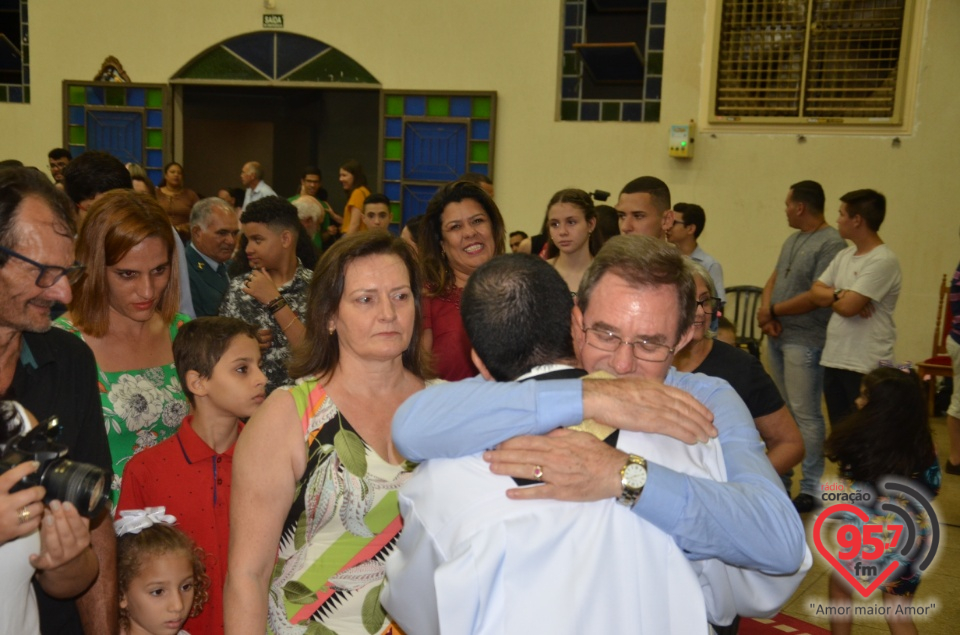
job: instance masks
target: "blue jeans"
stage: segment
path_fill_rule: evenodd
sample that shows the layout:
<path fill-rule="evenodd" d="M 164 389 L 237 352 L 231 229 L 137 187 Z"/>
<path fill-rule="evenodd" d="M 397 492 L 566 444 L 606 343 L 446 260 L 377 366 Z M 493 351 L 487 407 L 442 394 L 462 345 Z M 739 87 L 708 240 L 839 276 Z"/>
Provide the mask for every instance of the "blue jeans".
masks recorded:
<path fill-rule="evenodd" d="M 820 365 L 822 349 L 808 346 L 781 343 L 778 338 L 767 338 L 771 374 L 797 424 L 805 445 L 805 452 L 802 464 L 801 492 L 819 498 L 820 492 L 820 482 L 824 469 L 823 447 L 825 435 L 825 422 L 821 406 L 821 399 L 823 384 L 823 369 Z M 790 493 L 792 470 L 783 477 L 785 487 Z"/>

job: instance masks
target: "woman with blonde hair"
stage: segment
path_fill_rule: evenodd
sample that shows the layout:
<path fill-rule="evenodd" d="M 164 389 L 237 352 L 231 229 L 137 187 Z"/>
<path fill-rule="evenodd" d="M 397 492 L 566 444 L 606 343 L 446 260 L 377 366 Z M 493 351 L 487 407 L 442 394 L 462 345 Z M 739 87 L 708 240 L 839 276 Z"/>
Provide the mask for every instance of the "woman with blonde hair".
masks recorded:
<path fill-rule="evenodd" d="M 166 214 L 156 201 L 143 194 L 128 190 L 111 190 L 93 204 L 78 237 L 76 256 L 85 269 L 73 286 L 73 298 L 67 314 L 56 320 L 55 325 L 81 338 L 92 350 L 97 363 L 100 394 L 114 469 L 113 498 L 116 503 L 124 464 L 134 454 L 165 439 L 177 430 L 188 409 L 173 363 L 172 342 L 180 325 L 190 318 L 179 313 L 179 273 L 173 231 Z"/>

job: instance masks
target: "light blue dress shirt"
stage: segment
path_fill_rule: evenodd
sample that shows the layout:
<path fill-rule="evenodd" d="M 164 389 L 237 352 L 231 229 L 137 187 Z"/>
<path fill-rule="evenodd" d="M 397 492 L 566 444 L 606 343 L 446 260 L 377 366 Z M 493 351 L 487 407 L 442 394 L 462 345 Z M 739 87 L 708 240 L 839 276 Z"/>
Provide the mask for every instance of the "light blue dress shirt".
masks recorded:
<path fill-rule="evenodd" d="M 713 412 L 729 480 L 723 483 L 685 475 L 652 462 L 648 464 L 648 478 L 643 494 L 632 510 L 673 537 L 691 560 L 716 558 L 727 564 L 759 570 L 769 574 L 792 574 L 802 565 L 806 552 L 804 527 L 765 453 L 765 447 L 745 405 L 725 381 L 699 374 L 682 373 L 671 368 L 664 383 L 687 391 Z M 544 434 L 558 427 L 573 425 L 583 420 L 581 379 L 519 382 L 489 382 L 477 377 L 433 386 L 410 397 L 399 409 L 393 421 L 393 439 L 399 451 L 411 461 L 466 456 L 487 449 L 515 436 Z"/>

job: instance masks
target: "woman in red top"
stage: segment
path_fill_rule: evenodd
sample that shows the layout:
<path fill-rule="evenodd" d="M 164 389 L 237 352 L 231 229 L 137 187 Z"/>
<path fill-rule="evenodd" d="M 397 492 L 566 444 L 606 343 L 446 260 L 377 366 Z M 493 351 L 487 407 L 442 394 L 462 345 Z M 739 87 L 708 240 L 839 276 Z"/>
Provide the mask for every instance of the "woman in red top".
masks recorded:
<path fill-rule="evenodd" d="M 494 257 L 505 253 L 505 232 L 503 219 L 493 199 L 477 185 L 464 181 L 457 181 L 442 187 L 429 202 L 418 238 L 418 250 L 425 281 L 423 307 L 424 349 L 432 353 L 435 371 L 440 378 L 453 381 L 473 376 L 479 373 L 470 358 L 471 345 L 464 329 L 460 314 L 460 301 L 462 290 L 473 271 Z"/>

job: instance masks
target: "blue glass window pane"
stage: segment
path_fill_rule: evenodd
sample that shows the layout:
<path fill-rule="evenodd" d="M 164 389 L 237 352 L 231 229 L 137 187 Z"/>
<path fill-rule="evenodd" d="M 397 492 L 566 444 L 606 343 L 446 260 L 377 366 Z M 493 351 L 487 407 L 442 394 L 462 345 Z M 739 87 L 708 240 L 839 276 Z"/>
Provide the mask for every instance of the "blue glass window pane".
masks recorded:
<path fill-rule="evenodd" d="M 403 189 L 401 201 L 403 221 L 404 225 L 409 219 L 421 214 L 425 213 L 428 202 L 436 192 L 439 186 L 417 185 L 406 185 Z"/>
<path fill-rule="evenodd" d="M 468 97 L 450 97 L 450 116 L 455 117 L 471 117 L 471 99 Z"/>
<path fill-rule="evenodd" d="M 407 122 L 405 128 L 403 178 L 424 181 L 440 181 L 444 182 L 454 180 L 466 171 L 467 151 L 467 125 L 459 123 L 416 122 Z"/>
<path fill-rule="evenodd" d="M 472 138 L 475 140 L 490 140 L 490 122 L 487 120 L 474 120 L 471 129 Z"/>
<path fill-rule="evenodd" d="M 81 154 L 85 151 L 85 146 L 75 145 L 69 145 L 69 149 L 72 155 L 75 157 Z"/>
<path fill-rule="evenodd" d="M 401 187 L 400 183 L 384 183 L 384 194 L 392 201 L 399 201 L 401 194 Z"/>
<path fill-rule="evenodd" d="M 600 110 L 599 103 L 595 102 L 585 102 L 581 104 L 580 121 L 598 121 L 600 116 Z"/>
<path fill-rule="evenodd" d="M 562 97 L 567 98 L 579 98 L 579 85 L 580 77 L 565 77 L 562 81 Z"/>
<path fill-rule="evenodd" d="M 424 116 L 426 112 L 426 98 L 422 96 L 408 96 L 404 98 L 404 114 L 408 116 Z"/>
<path fill-rule="evenodd" d="M 659 25 L 661 26 L 665 24 L 666 10 L 666 3 L 655 2 L 650 5 L 650 14 L 649 21 L 651 25 Z"/>
<path fill-rule="evenodd" d="M 151 169 L 147 170 L 147 174 L 150 179 L 154 184 L 158 188 L 163 178 L 163 173 L 162 169 Z"/>
<path fill-rule="evenodd" d="M 402 118 L 386 118 L 385 132 L 386 138 L 400 138 L 402 134 Z"/>
<path fill-rule="evenodd" d="M 146 90 L 142 88 L 131 88 L 127 90 L 127 105 L 134 107 L 144 107 L 146 104 Z"/>
<path fill-rule="evenodd" d="M 86 142 L 89 150 L 101 150 L 111 154 L 124 163 L 139 163 L 143 161 L 143 129 L 142 116 L 140 112 L 122 112 L 98 110 L 87 110 Z"/>
<path fill-rule="evenodd" d="M 162 111 L 160 110 L 147 110 L 147 127 L 152 128 L 162 128 L 163 124 Z"/>
<path fill-rule="evenodd" d="M 9 86 L 8 93 L 8 98 L 9 102 L 14 103 L 21 103 L 23 100 L 23 90 L 22 86 Z"/>
<path fill-rule="evenodd" d="M 163 164 L 163 154 L 162 150 L 154 149 L 149 149 L 147 152 L 146 167 L 153 168 L 162 168 Z"/>
<path fill-rule="evenodd" d="M 565 10 L 565 26 L 569 27 L 580 26 L 580 5 L 572 3 L 567 3 Z"/>
<path fill-rule="evenodd" d="M 642 121 L 643 116 L 642 105 L 641 103 L 623 103 L 622 108 L 622 121 Z"/>
<path fill-rule="evenodd" d="M 71 106 L 68 111 L 69 123 L 71 125 L 78 125 L 82 126 L 85 125 L 85 109 L 81 106 Z"/>
<path fill-rule="evenodd" d="M 486 175 L 489 175 L 489 165 L 484 163 L 483 164 L 477 163 L 471 163 L 469 167 L 469 171 L 475 173 Z"/>
<path fill-rule="evenodd" d="M 579 42 L 581 30 L 578 28 L 568 28 L 564 30 L 564 50 L 569 51 L 573 51 L 573 44 Z"/>
<path fill-rule="evenodd" d="M 401 165 L 400 161 L 385 161 L 384 166 L 384 180 L 401 180 Z"/>
<path fill-rule="evenodd" d="M 658 77 L 648 77 L 646 81 L 646 85 L 645 98 L 648 99 L 659 100 L 661 96 L 661 90 L 662 78 Z"/>
<path fill-rule="evenodd" d="M 330 48 L 327 44 L 305 36 L 289 33 L 277 33 L 277 76 L 282 77 L 297 67 Z"/>
<path fill-rule="evenodd" d="M 262 72 L 268 77 L 274 78 L 273 68 L 274 64 L 274 41 L 275 33 L 265 33 L 259 32 L 236 37 L 224 42 L 222 46 L 232 51 Z"/>
<path fill-rule="evenodd" d="M 88 86 L 86 89 L 86 101 L 87 105 L 101 105 L 105 104 L 104 91 L 102 87 L 92 87 Z"/>
<path fill-rule="evenodd" d="M 665 28 L 650 28 L 648 32 L 649 36 L 648 45 L 648 51 L 661 51 L 664 47 L 664 38 Z"/>

